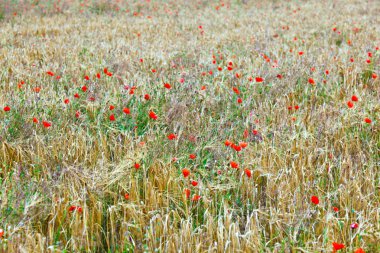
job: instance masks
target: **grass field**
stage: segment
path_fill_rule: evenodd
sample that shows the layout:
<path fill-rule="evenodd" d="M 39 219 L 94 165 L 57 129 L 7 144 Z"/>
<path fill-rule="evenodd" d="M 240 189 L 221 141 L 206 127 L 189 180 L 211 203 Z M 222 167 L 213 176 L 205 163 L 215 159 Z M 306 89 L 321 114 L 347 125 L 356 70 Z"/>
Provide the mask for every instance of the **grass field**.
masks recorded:
<path fill-rule="evenodd" d="M 153 0 L 125 1 L 50 1 L 15 1 L 1 0 L 0 9 L 0 252 L 320 252 L 380 253 L 380 0 L 263 1 L 157 1 Z"/>

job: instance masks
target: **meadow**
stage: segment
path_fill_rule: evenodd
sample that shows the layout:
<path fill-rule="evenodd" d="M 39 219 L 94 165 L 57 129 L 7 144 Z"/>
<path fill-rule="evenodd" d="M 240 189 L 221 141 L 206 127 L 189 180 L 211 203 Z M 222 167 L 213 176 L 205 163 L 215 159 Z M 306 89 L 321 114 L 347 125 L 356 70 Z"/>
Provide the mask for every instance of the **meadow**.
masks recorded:
<path fill-rule="evenodd" d="M 380 253 L 380 0 L 263 1 L 243 0 L 210 1 L 116 0 L 47 0 L 1 0 L 0 8 L 0 252 L 305 252 Z"/>

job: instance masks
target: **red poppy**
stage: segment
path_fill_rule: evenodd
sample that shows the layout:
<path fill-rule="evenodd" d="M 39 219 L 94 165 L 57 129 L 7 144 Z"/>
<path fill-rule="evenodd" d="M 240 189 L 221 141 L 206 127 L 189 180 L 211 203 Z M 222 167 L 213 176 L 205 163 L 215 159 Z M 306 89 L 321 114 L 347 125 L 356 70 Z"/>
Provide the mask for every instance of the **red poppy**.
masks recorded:
<path fill-rule="evenodd" d="M 232 144 L 232 142 L 228 140 L 225 141 L 225 146 L 231 146 Z"/>
<path fill-rule="evenodd" d="M 126 114 L 130 114 L 130 109 L 125 107 L 124 109 L 123 107 L 123 112 Z"/>
<path fill-rule="evenodd" d="M 8 106 L 6 106 L 3 108 L 5 112 L 6 112 L 10 111 L 10 107 Z"/>
<path fill-rule="evenodd" d="M 246 148 L 248 145 L 248 143 L 246 142 L 240 142 L 239 145 L 241 148 Z"/>
<path fill-rule="evenodd" d="M 251 170 L 247 169 L 243 170 L 245 171 L 245 173 L 249 179 L 252 175 L 252 174 Z"/>
<path fill-rule="evenodd" d="M 184 169 L 183 168 L 182 173 L 185 178 L 189 176 L 190 174 L 190 170 L 186 169 Z"/>
<path fill-rule="evenodd" d="M 354 105 L 353 102 L 349 101 L 348 100 L 347 105 L 349 108 L 353 108 Z"/>
<path fill-rule="evenodd" d="M 77 211 L 80 213 L 82 212 L 82 207 L 78 206 L 75 206 L 73 205 L 69 207 L 69 210 L 70 212 Z"/>
<path fill-rule="evenodd" d="M 80 111 L 76 111 L 75 116 L 77 118 L 81 117 L 80 116 Z"/>
<path fill-rule="evenodd" d="M 166 89 L 171 89 L 171 85 L 169 83 L 165 83 L 164 86 Z"/>
<path fill-rule="evenodd" d="M 191 159 L 195 159 L 196 157 L 196 155 L 194 154 L 190 154 L 189 157 Z"/>
<path fill-rule="evenodd" d="M 278 79 L 282 79 L 284 77 L 280 74 L 278 74 L 277 77 Z"/>
<path fill-rule="evenodd" d="M 368 124 L 369 124 L 373 121 L 371 119 L 367 118 L 365 118 L 364 121 Z"/>
<path fill-rule="evenodd" d="M 340 243 L 334 242 L 332 243 L 333 247 L 333 248 L 335 251 L 343 249 L 345 246 L 345 245 Z"/>
<path fill-rule="evenodd" d="M 377 78 L 377 74 L 373 73 L 372 74 L 372 78 L 375 79 Z"/>
<path fill-rule="evenodd" d="M 106 68 L 105 67 L 103 71 L 106 75 L 108 73 L 108 69 Z"/>
<path fill-rule="evenodd" d="M 115 107 L 112 105 L 110 105 L 109 108 L 109 110 L 113 110 Z"/>
<path fill-rule="evenodd" d="M 294 108 L 296 109 L 294 110 L 296 110 L 300 109 L 299 108 L 298 104 L 297 106 L 296 104 Z"/>
<path fill-rule="evenodd" d="M 310 78 L 309 77 L 308 81 L 310 84 L 315 85 L 315 83 L 314 79 Z"/>
<path fill-rule="evenodd" d="M 51 71 L 47 71 L 46 73 L 51 76 L 54 76 L 54 73 Z"/>
<path fill-rule="evenodd" d="M 358 249 L 353 252 L 355 253 L 365 253 L 365 252 L 362 248 L 358 248 Z"/>
<path fill-rule="evenodd" d="M 176 139 L 177 136 L 173 133 L 170 134 L 166 137 L 170 140 L 172 140 Z"/>
<path fill-rule="evenodd" d="M 134 166 L 135 169 L 139 169 L 140 168 L 140 164 L 139 163 L 135 163 Z"/>
<path fill-rule="evenodd" d="M 339 212 L 339 208 L 337 207 L 333 207 L 334 212 Z"/>
<path fill-rule="evenodd" d="M 64 103 L 67 104 L 69 104 L 69 99 L 67 97 L 65 100 L 64 98 Z"/>
<path fill-rule="evenodd" d="M 50 122 L 44 121 L 42 122 L 44 127 L 47 128 L 51 127 L 52 124 Z"/>
<path fill-rule="evenodd" d="M 149 113 L 149 117 L 154 120 L 157 120 L 158 117 L 154 111 L 150 111 Z"/>
<path fill-rule="evenodd" d="M 4 234 L 4 230 L 2 229 L 0 229 L 0 238 L 2 238 Z"/>
<path fill-rule="evenodd" d="M 109 118 L 111 122 L 112 121 L 115 121 L 115 117 L 114 114 L 111 114 Z"/>
<path fill-rule="evenodd" d="M 192 199 L 192 201 L 197 201 L 202 197 L 199 195 L 194 195 Z"/>
<path fill-rule="evenodd" d="M 90 80 L 89 76 L 87 75 L 83 78 L 85 78 L 85 80 Z"/>
<path fill-rule="evenodd" d="M 38 123 L 39 122 L 37 118 L 34 117 L 33 120 L 34 123 Z"/>
<path fill-rule="evenodd" d="M 316 196 L 312 196 L 311 198 L 311 202 L 316 205 L 319 204 L 319 198 Z"/>
<path fill-rule="evenodd" d="M 192 186 L 194 186 L 194 187 L 198 185 L 198 182 L 193 180 L 194 181 L 191 181 Z"/>
<path fill-rule="evenodd" d="M 76 98 L 79 98 L 80 97 L 78 93 L 74 94 L 75 99 Z"/>
<path fill-rule="evenodd" d="M 86 87 L 88 86 L 83 85 L 85 86 L 81 86 L 83 87 L 81 88 L 83 92 L 86 92 L 88 88 Z"/>
<path fill-rule="evenodd" d="M 237 103 L 241 104 L 243 102 L 242 98 L 238 98 L 237 101 Z"/>
<path fill-rule="evenodd" d="M 125 199 L 128 200 L 129 200 L 130 196 L 129 193 L 125 193 L 124 196 Z"/>
<path fill-rule="evenodd" d="M 351 98 L 352 101 L 357 102 L 358 101 L 358 97 L 355 95 L 354 94 Z"/>
<path fill-rule="evenodd" d="M 355 229 L 359 227 L 359 224 L 357 223 L 353 223 L 350 225 L 351 229 Z"/>
<path fill-rule="evenodd" d="M 259 83 L 264 81 L 265 80 L 261 77 L 256 77 L 255 80 L 256 82 L 260 82 Z"/>
<path fill-rule="evenodd" d="M 240 94 L 240 92 L 237 87 L 233 87 L 233 91 L 237 94 Z"/>
<path fill-rule="evenodd" d="M 233 161 L 231 161 L 230 164 L 231 167 L 237 169 L 239 167 L 238 163 L 237 163 Z"/>
<path fill-rule="evenodd" d="M 144 97 L 145 100 L 150 100 L 150 95 L 149 94 L 145 94 Z"/>
<path fill-rule="evenodd" d="M 184 191 L 186 198 L 189 198 L 190 196 L 190 191 L 191 193 L 190 189 L 185 188 Z"/>
<path fill-rule="evenodd" d="M 100 73 L 97 73 L 96 76 L 99 80 L 101 77 Z"/>

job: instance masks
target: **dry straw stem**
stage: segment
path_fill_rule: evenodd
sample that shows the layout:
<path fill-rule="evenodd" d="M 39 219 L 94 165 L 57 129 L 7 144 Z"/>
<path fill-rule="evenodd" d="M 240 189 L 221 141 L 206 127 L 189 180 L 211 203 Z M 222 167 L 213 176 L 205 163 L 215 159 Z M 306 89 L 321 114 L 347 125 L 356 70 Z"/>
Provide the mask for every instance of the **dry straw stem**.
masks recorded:
<path fill-rule="evenodd" d="M 380 252 L 379 164 L 380 160 L 379 114 L 380 110 L 380 78 L 372 78 L 372 74 L 380 75 L 379 61 L 380 31 L 379 21 L 380 5 L 379 1 L 316 1 L 152 1 L 6 1 L 0 4 L 0 204 L 1 252 L 332 252 L 332 242 L 345 243 L 343 252 L 352 252 L 361 247 L 367 252 Z M 234 142 L 245 141 L 249 146 L 239 153 L 223 144 L 226 139 Z M 351 110 L 346 106 L 352 95 L 360 97 Z M 312 195 L 318 196 L 321 202 L 314 206 L 310 201 Z M 189 178 L 184 178 L 181 172 L 184 167 L 191 171 Z M 230 169 L 231 160 L 239 163 L 239 169 Z M 151 109 L 159 116 L 157 120 L 149 119 Z M 166 136 L 174 132 L 178 137 L 170 142 Z M 53 123 L 49 129 L 42 126 L 43 120 Z M 249 179 L 243 172 L 246 167 L 253 173 Z M 123 113 L 124 106 L 131 109 L 130 116 Z M 356 230 L 349 227 L 354 221 L 360 225 Z M 263 77 L 265 82 L 255 83 L 255 77 Z M 191 190 L 190 199 L 183 193 L 186 188 Z M 233 71 L 227 71 L 228 62 L 233 62 Z M 70 206 L 81 207 L 81 211 L 70 211 Z M 202 196 L 199 201 L 191 201 L 193 195 Z M 308 84 L 308 78 L 314 78 L 316 85 Z M 105 75 L 104 68 L 113 73 L 112 77 Z M 171 83 L 172 89 L 163 88 L 164 83 Z M 233 93 L 233 87 L 238 87 L 240 95 Z M 190 180 L 198 181 L 198 186 L 191 186 Z M 8 113 L 1 109 L 6 106 L 12 107 Z M 369 125 L 363 121 L 366 117 L 373 121 Z M 151 100 L 144 100 L 144 94 L 150 94 Z M 83 84 L 89 89 L 85 93 L 81 89 Z M 197 155 L 193 161 L 188 157 L 193 153 Z M 55 73 L 54 77 L 47 75 L 47 70 Z M 116 121 L 108 120 L 112 112 Z M 134 95 L 128 94 L 135 85 Z M 62 102 L 69 97 L 69 105 Z M 40 123 L 32 123 L 35 116 Z"/>

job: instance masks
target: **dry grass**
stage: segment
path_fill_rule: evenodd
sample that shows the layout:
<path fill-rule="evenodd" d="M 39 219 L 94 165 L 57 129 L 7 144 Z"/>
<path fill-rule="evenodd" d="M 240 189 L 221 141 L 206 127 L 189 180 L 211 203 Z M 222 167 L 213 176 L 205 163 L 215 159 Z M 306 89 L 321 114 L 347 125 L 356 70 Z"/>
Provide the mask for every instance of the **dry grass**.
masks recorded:
<path fill-rule="evenodd" d="M 5 1 L 0 4 L 0 107 L 10 106 L 10 112 L 0 111 L 0 204 L 1 252 L 332 252 L 332 242 L 343 243 L 346 247 L 339 252 L 353 252 L 361 247 L 366 252 L 380 252 L 380 133 L 380 81 L 371 74 L 380 75 L 380 30 L 379 21 L 380 3 L 376 1 L 227 1 L 223 4 L 215 1 L 85 1 L 83 5 L 75 1 L 33 1 Z M 249 145 L 239 152 L 223 144 L 227 139 L 235 143 L 245 141 Z M 346 106 L 352 95 L 360 97 L 352 109 Z M 149 119 L 150 109 L 157 114 L 158 120 Z M 313 194 L 320 199 L 316 206 L 310 200 Z M 43 128 L 42 120 L 53 123 L 50 128 Z M 187 167 L 191 174 L 187 179 L 181 173 Z M 240 164 L 238 169 L 230 168 L 231 160 Z M 70 206 L 80 206 L 82 211 L 70 211 Z M 130 116 L 123 113 L 123 107 L 131 108 Z M 103 73 L 104 67 L 114 74 L 110 77 Z M 177 139 L 168 140 L 169 133 L 176 133 Z M 256 83 L 254 77 L 264 77 L 264 82 Z M 190 199 L 183 193 L 186 188 L 191 190 Z M 198 201 L 192 201 L 193 194 L 202 196 Z M 252 177 L 245 176 L 246 167 L 252 172 Z M 172 89 L 166 90 L 163 83 L 171 83 Z M 229 61 L 233 62 L 233 70 L 227 70 Z M 131 86 L 136 86 L 134 94 L 129 94 Z M 355 230 L 349 227 L 355 222 L 359 225 Z M 151 100 L 145 100 L 143 94 L 150 94 Z M 191 186 L 191 180 L 199 181 L 197 186 Z M 235 94 L 232 87 L 238 87 L 240 94 Z M 111 114 L 115 115 L 116 121 L 108 120 Z M 309 78 L 315 79 L 315 85 L 308 83 Z M 193 152 L 197 156 L 193 161 L 189 157 Z M 370 124 L 363 122 L 366 117 L 372 120 Z M 47 75 L 47 70 L 55 73 L 54 77 Z M 71 99 L 69 105 L 63 102 L 65 98 Z M 89 89 L 85 92 L 81 90 L 83 84 Z M 94 77 L 99 71 L 101 79 Z"/>

